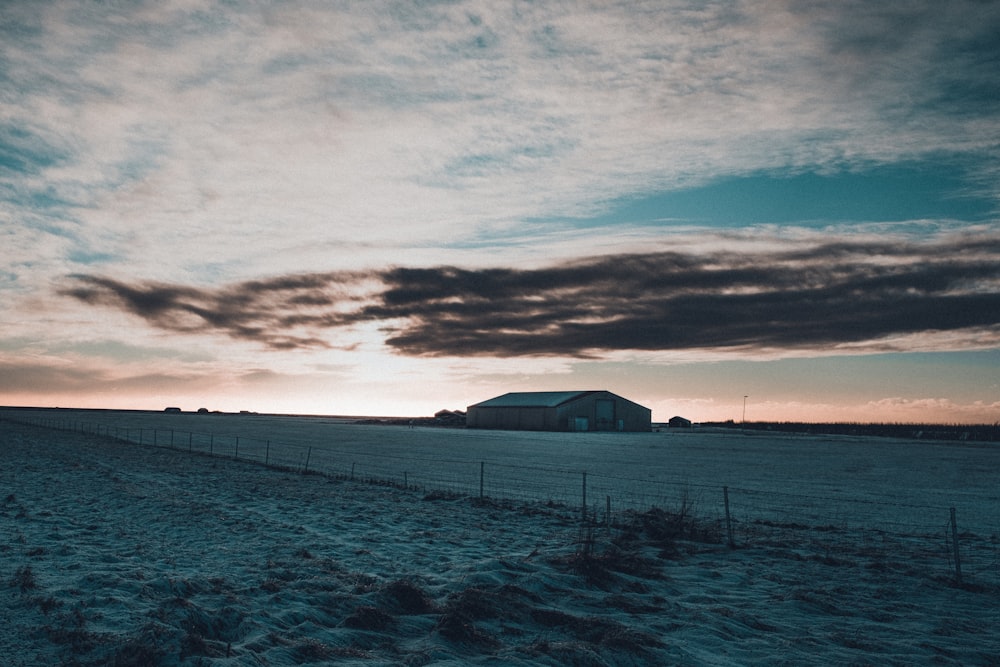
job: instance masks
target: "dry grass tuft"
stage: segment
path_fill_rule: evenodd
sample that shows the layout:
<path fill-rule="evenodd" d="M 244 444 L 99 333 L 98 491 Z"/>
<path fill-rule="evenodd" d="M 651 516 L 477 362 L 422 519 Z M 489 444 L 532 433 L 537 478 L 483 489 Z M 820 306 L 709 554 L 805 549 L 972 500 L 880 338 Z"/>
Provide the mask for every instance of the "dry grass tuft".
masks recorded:
<path fill-rule="evenodd" d="M 436 629 L 441 636 L 455 643 L 475 646 L 482 649 L 497 649 L 501 644 L 496 638 L 477 627 L 473 619 L 464 614 L 461 610 L 452 608 L 443 613 L 437 625 Z"/>
<path fill-rule="evenodd" d="M 582 528 L 576 551 L 571 555 L 555 559 L 554 564 L 567 566 L 572 571 L 584 577 L 588 584 L 604 588 L 608 588 L 619 582 L 618 573 L 648 579 L 662 579 L 662 573 L 657 563 L 643 556 L 631 547 L 635 541 L 633 538 L 622 538 L 599 549 L 594 525 L 587 525 Z"/>
<path fill-rule="evenodd" d="M 19 589 L 21 593 L 26 593 L 27 591 L 36 589 L 38 585 L 32 569 L 30 565 L 25 565 L 18 568 L 11 580 L 10 585 Z"/>
<path fill-rule="evenodd" d="M 376 607 L 370 606 L 361 606 L 344 620 L 344 625 L 349 628 L 370 631 L 383 631 L 390 627 L 394 622 L 394 618 L 388 613 Z"/>
<path fill-rule="evenodd" d="M 417 615 L 434 612 L 434 604 L 430 597 L 421 589 L 410 581 L 404 579 L 400 579 L 393 582 L 386 587 L 385 592 L 403 614 Z"/>

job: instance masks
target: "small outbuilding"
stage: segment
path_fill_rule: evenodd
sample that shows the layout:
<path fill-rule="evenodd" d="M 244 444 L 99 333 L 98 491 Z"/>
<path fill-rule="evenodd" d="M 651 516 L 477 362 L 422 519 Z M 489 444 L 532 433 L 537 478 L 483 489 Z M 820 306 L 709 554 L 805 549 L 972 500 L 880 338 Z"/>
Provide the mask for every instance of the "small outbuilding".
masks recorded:
<path fill-rule="evenodd" d="M 608 391 L 592 391 L 517 392 L 509 393 L 469 406 L 466 415 L 467 428 L 548 431 L 607 431 L 646 432 L 651 431 L 651 410 Z"/>
<path fill-rule="evenodd" d="M 684 417 L 678 416 L 674 416 L 668 421 L 668 426 L 672 428 L 692 428 L 692 422 Z"/>

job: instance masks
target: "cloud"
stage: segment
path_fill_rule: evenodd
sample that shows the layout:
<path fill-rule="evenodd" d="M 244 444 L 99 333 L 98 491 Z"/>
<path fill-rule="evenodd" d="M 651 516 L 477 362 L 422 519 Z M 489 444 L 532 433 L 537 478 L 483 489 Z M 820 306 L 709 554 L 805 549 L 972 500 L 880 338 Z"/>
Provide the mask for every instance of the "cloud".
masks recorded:
<path fill-rule="evenodd" d="M 384 332 L 385 344 L 400 354 L 415 356 L 497 357 L 535 356 L 598 357 L 616 351 L 730 350 L 745 353 L 768 350 L 812 351 L 883 349 L 908 337 L 973 331 L 982 345 L 1000 342 L 1000 237 L 969 234 L 928 243 L 839 241 L 744 254 L 725 252 L 692 254 L 666 251 L 585 258 L 535 269 L 435 267 L 397 267 L 369 273 L 349 272 L 307 273 L 244 282 L 216 289 L 157 283 L 130 284 L 101 276 L 76 276 L 60 293 L 85 303 L 121 309 L 145 319 L 150 325 L 173 332 L 221 334 L 277 350 L 323 348 L 352 327 L 375 324 Z"/>
<path fill-rule="evenodd" d="M 272 349 L 315 348 L 335 347 L 327 340 L 301 333 L 305 329 L 327 329 L 349 326 L 353 320 L 337 310 L 340 303 L 350 303 L 352 298 L 345 285 L 360 282 L 360 277 L 350 273 L 289 275 L 266 280 L 254 280 L 215 290 L 159 283 L 128 284 L 110 278 L 95 276 L 76 276 L 73 285 L 60 292 L 89 304 L 115 307 L 140 317 L 156 328 L 179 333 L 224 333 L 233 338 L 254 341 Z"/>
<path fill-rule="evenodd" d="M 111 11 L 99 4 L 12 3 L 0 32 L 0 76 L 6 95 L 0 142 L 5 213 L 73 240 L 56 251 L 70 260 L 154 265 L 201 280 L 220 266 L 275 272 L 273 256 L 299 238 L 325 244 L 366 241 L 381 247 L 438 239 L 485 242 L 532 220 L 596 215 L 617 200 L 765 170 L 841 170 L 931 156 L 965 156 L 976 175 L 994 163 L 996 105 L 985 103 L 997 88 L 996 41 L 1000 12 L 996 3 L 918 1 L 897 5 L 791 0 L 768 3 L 612 2 L 529 5 L 467 1 L 408 8 L 377 2 L 334 7 L 322 2 L 200 6 L 170 0 L 153 5 L 132 3 Z M 253 243 L 231 244 L 236 232 Z M 17 255 L 27 262 L 35 243 Z"/>
<path fill-rule="evenodd" d="M 113 371 L 100 365 L 78 360 L 73 364 L 48 360 L 40 358 L 21 361 L 0 358 L 0 392 L 9 395 L 59 394 L 67 396 L 81 395 L 98 396 L 122 392 L 150 390 L 171 391 L 189 387 L 195 383 L 207 388 L 217 381 L 212 377 L 203 373 L 179 372 L 165 369 L 161 372 L 122 373 L 120 369 Z"/>

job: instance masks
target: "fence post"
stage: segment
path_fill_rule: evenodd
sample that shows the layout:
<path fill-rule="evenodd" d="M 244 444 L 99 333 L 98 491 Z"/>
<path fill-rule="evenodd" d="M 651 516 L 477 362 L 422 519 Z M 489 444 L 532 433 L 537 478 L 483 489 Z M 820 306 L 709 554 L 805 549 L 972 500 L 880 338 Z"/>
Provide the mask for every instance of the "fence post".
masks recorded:
<path fill-rule="evenodd" d="M 408 489 L 408 474 L 405 470 L 403 474 L 404 476 L 404 489 Z"/>
<path fill-rule="evenodd" d="M 238 459 L 239 436 L 236 436 L 235 439 L 234 455 L 234 459 Z"/>
<path fill-rule="evenodd" d="M 957 584 L 962 585 L 962 578 L 958 540 L 956 516 L 956 510 L 953 506 L 950 510 L 950 519 L 954 560 L 956 579 Z"/>
<path fill-rule="evenodd" d="M 214 455 L 214 433 L 210 435 L 210 455 Z"/>
<path fill-rule="evenodd" d="M 729 549 L 735 547 L 733 536 L 729 502 L 728 487 L 724 486 L 723 488 L 726 525 L 728 542 Z"/>
<path fill-rule="evenodd" d="M 611 496 L 607 494 L 606 499 L 606 529 L 608 533 L 610 533 L 611 527 Z"/>
<path fill-rule="evenodd" d="M 484 499 L 484 472 L 485 462 L 481 461 L 480 470 L 480 474 L 479 495 L 480 499 Z"/>
<path fill-rule="evenodd" d="M 193 451 L 193 433 L 189 431 L 189 453 Z"/>
<path fill-rule="evenodd" d="M 586 482 L 587 478 L 587 474 L 585 470 L 582 474 L 582 518 L 585 523 L 587 519 L 587 486 Z"/>
<path fill-rule="evenodd" d="M 311 455 L 311 446 L 310 446 L 307 451 L 307 455 L 303 471 L 303 475 L 304 474 L 308 472 L 309 462 Z"/>
<path fill-rule="evenodd" d="M 269 461 L 269 452 L 270 442 L 268 439 L 266 442 L 265 456 L 265 460 L 264 465 L 268 467 Z"/>

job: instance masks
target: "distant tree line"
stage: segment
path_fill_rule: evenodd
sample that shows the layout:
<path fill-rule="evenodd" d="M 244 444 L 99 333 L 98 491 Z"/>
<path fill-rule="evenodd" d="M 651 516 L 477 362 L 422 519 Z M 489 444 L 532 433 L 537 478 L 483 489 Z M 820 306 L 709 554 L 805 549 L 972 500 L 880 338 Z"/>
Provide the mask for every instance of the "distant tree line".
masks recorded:
<path fill-rule="evenodd" d="M 886 437 L 913 439 L 953 441 L 1000 442 L 1000 423 L 988 424 L 925 424 L 903 423 L 813 423 L 791 422 L 752 422 L 740 423 L 733 420 L 722 422 L 705 422 L 701 426 L 736 428 L 746 430 L 814 434 Z"/>

